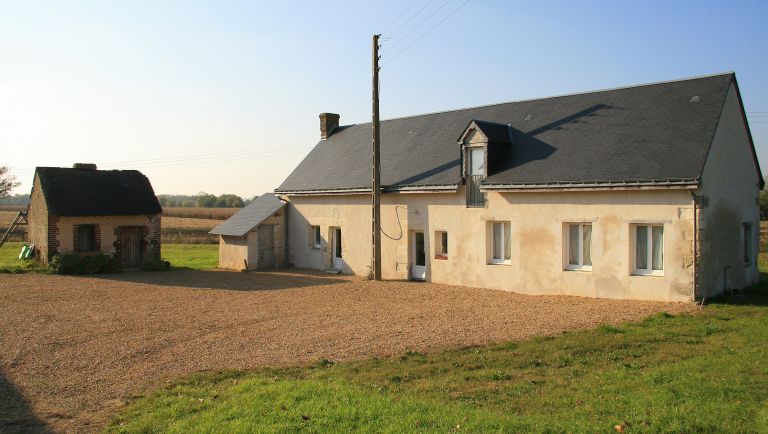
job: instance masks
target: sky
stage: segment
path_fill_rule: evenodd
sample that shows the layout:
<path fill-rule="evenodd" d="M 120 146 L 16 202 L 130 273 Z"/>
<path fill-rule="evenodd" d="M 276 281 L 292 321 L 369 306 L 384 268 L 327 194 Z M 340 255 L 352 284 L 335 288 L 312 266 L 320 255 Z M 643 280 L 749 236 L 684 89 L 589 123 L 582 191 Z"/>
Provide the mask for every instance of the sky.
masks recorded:
<path fill-rule="evenodd" d="M 496 103 L 735 71 L 737 76 L 761 166 L 768 175 L 768 25 L 768 1 L 493 1 L 487 0 L 345 1 L 82 1 L 0 1 L 0 165 L 8 165 L 21 184 L 13 193 L 29 193 L 34 166 L 70 166 L 76 162 L 95 162 L 101 168 L 139 169 L 149 177 L 157 194 L 232 193 L 247 197 L 274 190 L 319 140 L 319 112 L 340 113 L 342 125 L 371 121 L 371 36 L 382 33 L 381 119 Z"/>

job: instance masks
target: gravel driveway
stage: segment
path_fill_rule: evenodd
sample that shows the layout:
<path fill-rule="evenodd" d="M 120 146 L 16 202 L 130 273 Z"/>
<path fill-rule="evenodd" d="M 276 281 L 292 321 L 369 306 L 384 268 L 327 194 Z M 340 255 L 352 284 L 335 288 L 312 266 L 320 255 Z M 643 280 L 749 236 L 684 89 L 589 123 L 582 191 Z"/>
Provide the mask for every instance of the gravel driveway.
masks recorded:
<path fill-rule="evenodd" d="M 660 311 L 676 313 L 692 309 L 688 304 L 606 300 L 559 296 L 528 296 L 500 291 L 411 282 L 372 282 L 358 278 L 292 269 L 273 272 L 249 273 L 210 271 L 139 272 L 89 278 L 39 275 L 0 275 L 0 431 L 97 431 L 133 395 L 183 374 L 206 369 L 244 369 L 269 365 L 299 364 L 322 359 L 340 360 L 395 355 L 408 350 L 423 351 L 519 339 L 571 329 L 636 320 Z"/>

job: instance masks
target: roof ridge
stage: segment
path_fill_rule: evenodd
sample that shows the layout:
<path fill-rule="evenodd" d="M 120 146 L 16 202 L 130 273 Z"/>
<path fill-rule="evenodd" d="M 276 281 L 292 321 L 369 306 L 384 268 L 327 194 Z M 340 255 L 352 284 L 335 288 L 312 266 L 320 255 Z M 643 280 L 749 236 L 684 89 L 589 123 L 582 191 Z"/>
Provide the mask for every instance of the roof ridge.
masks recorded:
<path fill-rule="evenodd" d="M 726 72 L 716 73 L 677 79 L 667 80 L 655 82 L 651 82 L 600 89 L 540 97 L 486 104 L 447 110 L 442 110 L 411 115 L 395 117 L 381 120 L 380 123 L 404 119 L 448 113 L 491 107 L 509 104 L 545 100 L 598 93 L 637 88 L 690 81 L 723 76 L 735 76 L 735 71 L 728 71 Z M 369 124 L 372 122 L 366 122 L 364 123 L 358 123 L 348 124 L 340 126 L 344 128 Z"/>

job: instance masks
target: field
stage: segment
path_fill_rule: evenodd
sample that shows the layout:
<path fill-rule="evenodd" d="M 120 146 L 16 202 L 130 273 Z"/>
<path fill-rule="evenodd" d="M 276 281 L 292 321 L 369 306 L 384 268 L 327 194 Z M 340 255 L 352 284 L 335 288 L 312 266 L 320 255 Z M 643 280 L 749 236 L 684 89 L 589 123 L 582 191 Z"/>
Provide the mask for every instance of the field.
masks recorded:
<path fill-rule="evenodd" d="M 226 220 L 242 208 L 220 208 L 176 207 L 167 207 L 163 209 L 163 217 L 173 217 L 192 218 L 203 219 Z"/>

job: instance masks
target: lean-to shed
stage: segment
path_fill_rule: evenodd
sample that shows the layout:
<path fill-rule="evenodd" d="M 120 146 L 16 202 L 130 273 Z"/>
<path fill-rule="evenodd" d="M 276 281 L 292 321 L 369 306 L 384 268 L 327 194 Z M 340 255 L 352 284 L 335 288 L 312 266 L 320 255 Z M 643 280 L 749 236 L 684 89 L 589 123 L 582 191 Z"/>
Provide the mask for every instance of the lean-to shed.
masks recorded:
<path fill-rule="evenodd" d="M 219 235 L 219 268 L 239 270 L 248 270 L 286 266 L 286 243 L 285 206 L 288 204 L 272 194 L 265 194 L 257 199 L 212 230 L 210 234 Z"/>

